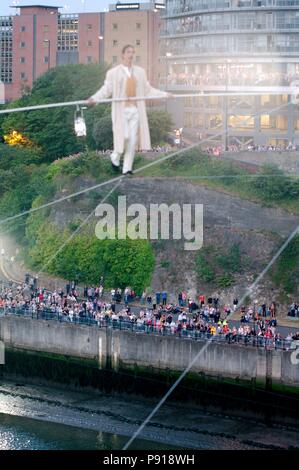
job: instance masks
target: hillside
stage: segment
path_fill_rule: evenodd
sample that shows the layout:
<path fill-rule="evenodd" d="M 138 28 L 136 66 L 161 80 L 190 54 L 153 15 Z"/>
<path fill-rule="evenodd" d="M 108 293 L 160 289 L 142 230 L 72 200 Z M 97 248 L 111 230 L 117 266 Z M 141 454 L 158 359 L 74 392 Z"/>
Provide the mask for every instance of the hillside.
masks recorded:
<path fill-rule="evenodd" d="M 126 195 L 128 204 L 143 204 L 148 213 L 149 204 L 204 204 L 204 245 L 200 251 L 183 251 L 183 241 L 171 240 L 98 240 L 95 236 L 96 218 L 90 216 L 82 228 L 82 223 L 112 187 L 108 186 L 73 197 L 73 193 L 115 177 L 108 157 L 97 151 L 111 147 L 112 134 L 109 107 L 101 105 L 86 111 L 88 134 L 85 142 L 76 138 L 73 129 L 73 110 L 61 108 L 58 113 L 47 111 L 1 117 L 1 128 L 6 137 L 14 129 L 24 137 L 20 144 L 0 144 L 0 219 L 2 220 L 63 197 L 62 202 L 1 224 L 1 234 L 12 237 L 22 249 L 18 259 L 34 272 L 43 271 L 65 279 L 78 278 L 81 283 L 97 283 L 103 274 L 108 286 L 132 286 L 140 294 L 145 287 L 149 290 L 165 289 L 175 298 L 179 290 L 186 289 L 191 297 L 200 292 L 221 297 L 230 301 L 234 296 L 240 297 L 266 265 L 283 242 L 299 223 L 299 177 L 286 173 L 276 165 L 270 164 L 247 166 L 241 163 L 243 157 L 228 160 L 205 155 L 196 149 L 189 150 L 140 172 L 132 178 L 124 180 L 108 201 L 116 207 L 119 195 Z M 98 66 L 80 66 L 64 67 L 52 70 L 36 81 L 31 93 L 11 105 L 16 106 L 85 98 L 101 85 L 106 70 Z M 259 286 L 256 296 L 261 300 L 276 300 L 286 305 L 298 295 L 299 273 L 299 241 L 296 237 Z M 148 112 L 153 145 L 163 142 L 171 125 L 170 117 L 163 111 L 152 110 Z M 135 167 L 140 168 L 163 155 L 138 155 L 135 160 Z"/>
<path fill-rule="evenodd" d="M 67 279 L 79 277 L 80 282 L 98 282 L 99 277 L 104 274 L 108 285 L 133 285 L 140 293 L 145 286 L 154 291 L 165 289 L 175 297 L 180 289 L 187 289 L 192 296 L 200 292 L 220 296 L 230 302 L 234 296 L 240 297 L 265 266 L 290 232 L 299 224 L 299 215 L 291 212 L 289 207 L 295 207 L 295 200 L 284 195 L 271 205 L 263 197 L 263 192 L 252 191 L 252 198 L 244 198 L 246 184 L 242 186 L 242 199 L 238 193 L 239 183 L 232 186 L 232 182 L 215 179 L 212 184 L 205 179 L 195 179 L 193 175 L 204 175 L 204 170 L 216 174 L 220 171 L 217 162 L 223 172 L 228 164 L 227 170 L 231 171 L 231 163 L 217 161 L 198 153 L 197 163 L 193 153 L 184 157 L 193 162 L 189 169 L 192 175 L 183 175 L 180 164 L 169 164 L 171 171 L 167 177 L 147 174 L 124 180 L 108 201 L 116 207 L 118 195 L 127 195 L 127 204 L 141 203 L 149 210 L 149 204 L 192 204 L 199 203 L 204 205 L 204 245 L 200 251 L 183 251 L 183 241 L 166 240 L 146 241 L 98 240 L 94 233 L 96 218 L 90 219 L 52 262 L 48 263 L 55 252 L 82 223 L 110 188 L 106 187 L 69 198 L 58 204 L 34 213 L 27 218 L 25 234 L 22 241 L 24 261 L 35 271 L 46 267 L 46 271 Z M 41 193 L 32 204 L 34 208 L 48 200 L 44 193 L 51 193 L 50 200 L 54 200 L 114 177 L 110 167 L 109 158 L 92 152 L 55 161 L 48 167 Z M 256 296 L 261 301 L 275 298 L 278 303 L 288 304 L 298 294 L 299 264 L 298 238 L 290 247 L 291 255 L 287 250 L 257 289 Z M 241 174 L 243 182 L 247 182 L 245 170 L 234 164 L 234 171 Z M 154 173 L 163 175 L 165 171 L 165 164 L 154 167 Z M 139 156 L 136 163 L 140 167 L 147 162 L 146 156 Z M 251 188 L 251 175 L 247 173 Z M 284 269 L 287 261 L 288 269 Z"/>

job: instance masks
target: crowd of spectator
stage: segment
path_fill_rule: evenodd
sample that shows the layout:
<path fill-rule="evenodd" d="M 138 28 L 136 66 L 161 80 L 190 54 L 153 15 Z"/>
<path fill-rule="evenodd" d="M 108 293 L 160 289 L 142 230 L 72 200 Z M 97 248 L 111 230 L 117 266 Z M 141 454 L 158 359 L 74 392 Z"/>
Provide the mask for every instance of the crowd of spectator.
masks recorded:
<path fill-rule="evenodd" d="M 295 145 L 291 143 L 284 145 L 258 145 L 252 144 L 245 146 L 240 144 L 234 143 L 236 144 L 231 144 L 227 146 L 226 151 L 223 144 L 216 145 L 212 146 L 211 145 L 204 148 L 203 151 L 208 154 L 216 156 L 220 156 L 225 151 L 230 153 L 243 151 L 246 150 L 252 152 L 282 152 L 299 151 L 299 145 Z"/>
<path fill-rule="evenodd" d="M 299 303 L 297 303 L 293 302 L 290 306 L 288 312 L 288 316 L 292 317 L 299 318 Z"/>
<path fill-rule="evenodd" d="M 222 68 L 214 70 L 209 73 L 189 73 L 183 72 L 177 73 L 173 72 L 168 74 L 167 79 L 167 84 L 170 85 L 194 86 L 198 87 L 211 85 L 215 86 L 289 86 L 294 81 L 299 79 L 298 74 L 276 72 L 262 73 L 258 73 L 253 69 L 234 69 L 230 68 L 230 72 L 226 73 L 226 64 Z"/>
<path fill-rule="evenodd" d="M 67 284 L 65 290 L 60 288 L 52 292 L 45 289 L 39 289 L 30 281 L 14 287 L 3 286 L 0 290 L 0 311 L 6 314 L 15 313 L 26 313 L 35 317 L 52 316 L 64 321 L 76 323 L 87 319 L 96 325 L 103 326 L 108 324 L 113 327 L 131 325 L 135 330 L 191 337 L 211 337 L 215 335 L 219 336 L 230 342 L 242 342 L 260 345 L 267 345 L 275 346 L 285 341 L 290 345 L 293 340 L 299 340 L 299 332 L 289 333 L 284 337 L 277 331 L 276 308 L 275 303 L 250 306 L 239 306 L 238 298 L 233 299 L 232 305 L 221 305 L 219 298 L 205 296 L 201 294 L 195 299 L 189 298 L 186 291 L 181 291 L 178 295 L 176 303 L 169 303 L 167 291 L 148 294 L 145 290 L 139 298 L 135 291 L 128 286 L 123 290 L 117 287 L 105 293 L 102 279 L 98 286 L 85 286 L 80 298 L 75 281 Z M 229 318 L 230 314 L 240 308 L 241 313 L 240 322 L 231 322 Z M 298 316 L 298 305 L 294 303 L 289 307 L 292 316 Z"/>

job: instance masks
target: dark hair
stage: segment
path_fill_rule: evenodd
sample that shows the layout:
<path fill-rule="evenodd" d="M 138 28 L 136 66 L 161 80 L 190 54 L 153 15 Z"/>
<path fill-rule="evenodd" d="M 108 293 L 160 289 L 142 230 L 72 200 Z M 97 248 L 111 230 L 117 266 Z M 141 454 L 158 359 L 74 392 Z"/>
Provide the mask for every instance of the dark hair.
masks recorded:
<path fill-rule="evenodd" d="M 122 54 L 124 54 L 128 48 L 133 48 L 135 50 L 134 46 L 130 44 L 125 45 L 122 49 Z"/>

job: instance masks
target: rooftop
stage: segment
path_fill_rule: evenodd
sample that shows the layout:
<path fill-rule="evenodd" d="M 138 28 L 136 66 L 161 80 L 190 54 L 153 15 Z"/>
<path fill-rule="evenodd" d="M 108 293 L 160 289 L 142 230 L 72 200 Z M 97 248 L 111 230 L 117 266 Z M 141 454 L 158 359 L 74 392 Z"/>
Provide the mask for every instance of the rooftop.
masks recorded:
<path fill-rule="evenodd" d="M 17 8 L 15 9 L 24 8 L 40 8 L 49 9 L 49 8 L 53 9 L 57 9 L 62 8 L 62 6 L 58 6 L 44 5 L 19 5 L 17 6 L 13 5 L 9 7 L 12 8 Z"/>

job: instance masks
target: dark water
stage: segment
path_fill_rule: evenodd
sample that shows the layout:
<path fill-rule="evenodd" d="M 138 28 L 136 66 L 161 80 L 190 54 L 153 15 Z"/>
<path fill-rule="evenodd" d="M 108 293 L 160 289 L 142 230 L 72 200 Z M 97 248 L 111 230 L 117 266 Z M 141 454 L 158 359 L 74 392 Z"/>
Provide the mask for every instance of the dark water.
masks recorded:
<path fill-rule="evenodd" d="M 128 440 L 127 437 L 68 426 L 61 424 L 39 421 L 27 418 L 12 416 L 10 415 L 0 414 L 0 450 L 112 450 L 121 449 Z M 137 439 L 131 448 L 142 450 L 158 450 L 175 449 L 175 447 L 145 440 Z"/>

